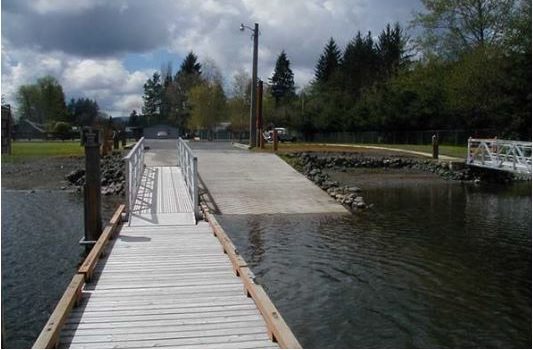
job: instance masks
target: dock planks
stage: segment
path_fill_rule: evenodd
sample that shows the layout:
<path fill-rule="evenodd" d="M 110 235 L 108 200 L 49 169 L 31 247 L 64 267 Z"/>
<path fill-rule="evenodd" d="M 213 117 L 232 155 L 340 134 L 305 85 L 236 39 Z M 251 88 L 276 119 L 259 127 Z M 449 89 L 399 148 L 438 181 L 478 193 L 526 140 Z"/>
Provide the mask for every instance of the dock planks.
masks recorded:
<path fill-rule="evenodd" d="M 253 282 L 253 275 L 223 230 L 210 213 L 204 212 L 209 222 L 197 222 L 179 167 L 170 166 L 174 155 L 169 146 L 165 154 L 149 154 L 142 183 L 128 224 L 119 225 L 117 220 L 125 206 L 120 206 L 98 248 L 79 270 L 34 347 L 39 348 L 58 346 L 62 348 L 136 348 L 159 347 L 183 348 L 258 348 L 301 347 L 262 288 Z M 112 241 L 115 228 L 119 232 Z"/>
<path fill-rule="evenodd" d="M 241 279 L 234 274 L 232 265 L 207 222 L 200 222 L 196 225 L 165 226 L 160 231 L 153 226 L 123 226 L 115 240 L 111 242 L 106 251 L 107 255 L 96 266 L 92 280 L 84 286 L 81 305 L 71 312 L 61 332 L 60 346 L 72 348 L 122 348 L 155 347 L 217 348 L 256 347 L 266 348 L 279 347 L 269 338 L 266 324 L 253 300 L 247 297 Z"/>

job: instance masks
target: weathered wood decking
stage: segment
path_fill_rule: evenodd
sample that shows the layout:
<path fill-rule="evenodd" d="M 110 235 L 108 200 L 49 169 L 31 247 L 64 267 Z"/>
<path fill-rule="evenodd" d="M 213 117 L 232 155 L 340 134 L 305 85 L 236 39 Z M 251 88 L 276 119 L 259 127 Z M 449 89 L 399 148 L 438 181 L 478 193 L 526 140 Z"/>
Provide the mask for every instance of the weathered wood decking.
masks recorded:
<path fill-rule="evenodd" d="M 145 348 L 150 347 L 197 348 L 299 348 L 300 345 L 262 288 L 254 283 L 252 273 L 214 217 L 204 208 L 207 221 L 196 222 L 193 205 L 179 168 L 150 163 L 157 158 L 148 156 L 149 164 L 144 170 L 134 204 L 131 209 L 129 222 L 121 224 L 119 219 L 125 208 L 124 204 L 119 208 L 76 274 L 36 342 L 34 348 L 54 347 L 71 348 Z"/>
<path fill-rule="evenodd" d="M 242 281 L 234 274 L 232 265 L 208 223 L 199 221 L 198 225 L 156 227 L 152 226 L 133 227 L 123 226 L 115 240 L 109 245 L 106 258 L 98 263 L 94 272 L 93 280 L 85 285 L 81 305 L 71 313 L 60 335 L 60 346 L 74 348 L 134 348 L 138 347 L 237 348 L 245 347 L 262 348 L 278 347 L 269 339 L 267 327 L 253 300 L 247 297 Z"/>

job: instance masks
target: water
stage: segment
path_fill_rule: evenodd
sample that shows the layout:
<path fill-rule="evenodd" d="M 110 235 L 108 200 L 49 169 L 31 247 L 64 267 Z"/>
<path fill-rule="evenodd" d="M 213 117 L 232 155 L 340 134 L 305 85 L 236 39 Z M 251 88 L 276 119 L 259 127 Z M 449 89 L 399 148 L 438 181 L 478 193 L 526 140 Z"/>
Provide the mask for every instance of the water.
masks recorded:
<path fill-rule="evenodd" d="M 7 348 L 27 348 L 31 347 L 76 271 L 78 263 L 82 260 L 83 250 L 78 243 L 83 234 L 83 201 L 80 194 L 57 191 L 37 191 L 33 193 L 26 191 L 12 191 L 2 189 L 2 218 L 1 222 L 2 264 L 2 306 L 4 334 Z M 116 207 L 116 198 L 105 197 L 103 201 L 103 217 L 106 221 Z"/>
<path fill-rule="evenodd" d="M 430 178 L 407 176 L 395 181 L 382 175 L 358 177 L 343 173 L 337 175 L 362 187 L 366 201 L 375 205 L 373 210 L 355 215 L 335 216 L 309 215 L 228 216 L 218 217 L 304 347 L 348 348 L 433 347 L 531 347 L 531 184 L 504 187 L 464 185 L 439 181 Z M 75 272 L 82 251 L 78 244 L 83 232 L 83 203 L 80 195 L 53 191 L 2 191 L 2 308 L 7 347 L 30 348 Z M 116 207 L 117 199 L 104 198 L 103 216 L 106 221 Z"/>
<path fill-rule="evenodd" d="M 330 216 L 305 215 L 219 216 L 220 221 L 243 255 L 304 347 L 345 348 L 472 348 L 531 348 L 531 184 L 501 187 L 466 185 L 424 178 L 383 183 L 377 175 L 365 184 L 364 200 L 375 205 L 373 209 L 356 215 Z"/>

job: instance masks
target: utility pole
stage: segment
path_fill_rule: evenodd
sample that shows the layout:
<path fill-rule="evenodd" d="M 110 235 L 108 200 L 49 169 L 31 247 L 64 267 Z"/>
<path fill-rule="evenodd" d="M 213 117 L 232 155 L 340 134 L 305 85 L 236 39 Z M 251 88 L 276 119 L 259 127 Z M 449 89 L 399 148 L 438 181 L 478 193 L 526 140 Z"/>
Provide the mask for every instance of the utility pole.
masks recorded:
<path fill-rule="evenodd" d="M 257 93 L 257 76 L 258 54 L 258 43 L 259 27 L 258 23 L 255 23 L 253 31 L 254 46 L 253 47 L 253 60 L 252 75 L 251 98 L 250 123 L 250 146 L 255 147 L 257 142 L 256 127 L 256 119 Z"/>
<path fill-rule="evenodd" d="M 251 101 L 250 112 L 249 139 L 249 143 L 250 147 L 256 147 L 257 143 L 257 136 L 256 132 L 257 120 L 256 116 L 257 100 L 257 81 L 258 49 L 258 45 L 259 27 L 258 23 L 255 23 L 253 28 L 250 27 L 241 23 L 240 27 L 240 31 L 247 29 L 253 32 L 252 36 L 254 41 L 253 52 L 252 82 L 251 85 Z"/>

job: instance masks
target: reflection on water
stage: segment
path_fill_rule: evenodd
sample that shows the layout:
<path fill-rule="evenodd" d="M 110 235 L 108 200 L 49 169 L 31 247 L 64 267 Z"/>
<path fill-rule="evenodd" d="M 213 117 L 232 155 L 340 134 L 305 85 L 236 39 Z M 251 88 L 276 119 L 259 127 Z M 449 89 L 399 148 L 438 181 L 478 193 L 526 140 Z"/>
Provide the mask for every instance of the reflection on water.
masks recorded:
<path fill-rule="evenodd" d="M 386 188 L 367 186 L 364 195 L 366 201 L 375 205 L 374 209 L 357 215 L 336 216 L 298 215 L 234 216 L 221 215 L 219 219 L 276 304 L 304 347 L 371 348 L 412 347 L 531 347 L 531 184 L 504 187 L 464 185 L 439 181 L 426 181 Z"/>
<path fill-rule="evenodd" d="M 78 243 L 83 234 L 83 202 L 81 195 L 57 191 L 39 191 L 35 192 L 2 190 L 2 218 L 1 222 L 2 264 L 2 306 L 6 345 L 10 348 L 26 348 L 31 347 L 72 277 L 82 256 L 83 251 Z M 108 220 L 116 203 L 107 198 L 103 202 L 103 219 Z"/>

